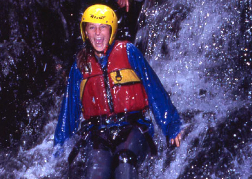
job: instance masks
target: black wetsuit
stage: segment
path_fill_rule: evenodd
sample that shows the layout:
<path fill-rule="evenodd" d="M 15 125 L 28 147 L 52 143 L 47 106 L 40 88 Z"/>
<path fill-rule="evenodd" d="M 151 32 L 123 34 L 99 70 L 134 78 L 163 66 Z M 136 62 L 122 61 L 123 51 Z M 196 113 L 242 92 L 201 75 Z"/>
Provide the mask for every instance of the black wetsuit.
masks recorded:
<path fill-rule="evenodd" d="M 147 154 L 151 152 L 150 148 L 156 146 L 150 146 L 150 141 L 153 142 L 152 139 L 148 138 L 148 132 L 144 130 L 140 124 L 132 123 L 127 124 L 129 125 L 108 127 L 105 125 L 96 125 L 87 132 L 83 132 L 88 135 L 85 139 L 84 143 L 79 146 L 83 146 L 78 152 L 81 156 L 82 160 L 82 164 L 79 165 L 80 170 L 76 169 L 76 164 L 74 164 L 70 167 L 69 176 L 70 178 L 74 178 L 97 179 L 138 179 L 138 170 L 139 165 L 143 162 L 147 155 Z"/>
<path fill-rule="evenodd" d="M 90 140 L 90 144 L 86 155 L 88 156 L 87 163 L 87 176 L 84 178 L 91 179 L 96 179 L 100 178 L 107 179 L 111 178 L 120 179 L 133 179 L 137 178 L 138 174 L 137 170 L 138 166 L 142 163 L 147 154 L 148 150 L 148 145 L 146 140 L 144 136 L 136 126 L 125 126 L 121 129 L 105 129 L 93 134 Z M 116 137 L 114 133 L 119 133 Z"/>

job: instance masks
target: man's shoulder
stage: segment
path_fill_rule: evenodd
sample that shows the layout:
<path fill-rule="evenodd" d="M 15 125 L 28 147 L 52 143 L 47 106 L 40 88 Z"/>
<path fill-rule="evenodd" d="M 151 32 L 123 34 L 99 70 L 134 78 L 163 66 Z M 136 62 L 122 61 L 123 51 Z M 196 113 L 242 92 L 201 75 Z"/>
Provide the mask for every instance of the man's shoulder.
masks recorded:
<path fill-rule="evenodd" d="M 125 40 L 116 40 L 115 43 L 115 45 L 122 44 L 126 45 L 129 44 L 133 44 L 129 41 Z"/>
<path fill-rule="evenodd" d="M 133 45 L 130 41 L 124 40 L 116 40 L 114 46 L 116 48 L 120 48 L 124 47 L 128 50 L 132 49 L 132 50 L 136 48 L 134 45 L 134 43 Z"/>

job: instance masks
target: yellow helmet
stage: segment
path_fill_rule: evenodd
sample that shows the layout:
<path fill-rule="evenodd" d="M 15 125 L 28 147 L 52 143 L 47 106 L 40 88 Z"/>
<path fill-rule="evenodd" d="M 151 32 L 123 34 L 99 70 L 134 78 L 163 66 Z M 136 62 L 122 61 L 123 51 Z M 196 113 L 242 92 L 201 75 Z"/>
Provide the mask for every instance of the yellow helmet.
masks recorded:
<path fill-rule="evenodd" d="M 81 21 L 80 25 L 81 35 L 84 42 L 85 42 L 85 29 L 83 29 L 83 23 L 88 22 L 92 23 L 107 24 L 111 26 L 111 34 L 109 42 L 110 46 L 115 38 L 117 29 L 117 17 L 114 11 L 109 7 L 105 5 L 100 4 L 96 4 L 89 7 L 84 11 Z"/>

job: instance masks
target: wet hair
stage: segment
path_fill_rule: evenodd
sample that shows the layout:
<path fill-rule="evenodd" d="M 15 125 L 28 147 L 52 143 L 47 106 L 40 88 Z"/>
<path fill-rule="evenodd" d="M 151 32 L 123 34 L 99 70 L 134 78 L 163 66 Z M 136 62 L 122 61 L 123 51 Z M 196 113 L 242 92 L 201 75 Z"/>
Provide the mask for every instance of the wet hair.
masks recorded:
<path fill-rule="evenodd" d="M 89 40 L 87 39 L 85 42 L 84 47 L 77 55 L 77 67 L 82 71 L 88 69 L 89 72 L 91 70 L 87 68 L 89 68 L 89 66 L 87 64 L 88 55 L 93 54 L 94 52 L 91 44 Z"/>
<path fill-rule="evenodd" d="M 77 54 L 77 67 L 82 71 L 88 69 L 89 72 L 90 70 L 88 67 L 87 63 L 88 55 L 92 54 L 94 53 L 93 48 L 91 44 L 91 43 L 87 37 L 86 35 L 85 37 L 85 41 L 83 49 Z M 86 23 L 82 23 L 83 29 L 87 28 L 86 27 Z"/>

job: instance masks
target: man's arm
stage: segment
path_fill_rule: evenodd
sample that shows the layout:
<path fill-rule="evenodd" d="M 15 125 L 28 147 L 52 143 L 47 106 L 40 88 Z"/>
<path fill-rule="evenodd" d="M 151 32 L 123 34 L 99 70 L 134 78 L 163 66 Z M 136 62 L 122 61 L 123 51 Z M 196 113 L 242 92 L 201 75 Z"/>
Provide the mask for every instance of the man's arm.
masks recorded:
<path fill-rule="evenodd" d="M 80 92 L 80 84 L 82 77 L 82 76 L 79 70 L 78 70 L 76 62 L 72 65 L 70 72 L 66 89 L 62 102 L 61 106 L 61 110 L 58 119 L 58 121 L 54 136 L 54 145 L 60 144 L 62 145 L 66 139 L 72 137 L 73 133 L 77 131 L 79 124 L 79 118 L 81 113 Z"/>
<path fill-rule="evenodd" d="M 132 44 L 128 42 L 127 46 L 129 62 L 134 70 L 140 78 L 145 88 L 148 98 L 150 108 L 154 115 L 155 119 L 157 123 L 161 128 L 163 133 L 172 144 L 179 146 L 181 137 L 180 130 L 181 123 L 179 115 L 176 109 L 172 103 L 169 96 L 156 74 L 145 59 L 140 51 Z"/>
<path fill-rule="evenodd" d="M 126 7 L 126 12 L 129 12 L 129 0 L 118 0 L 117 3 L 118 4 L 120 8 Z"/>

